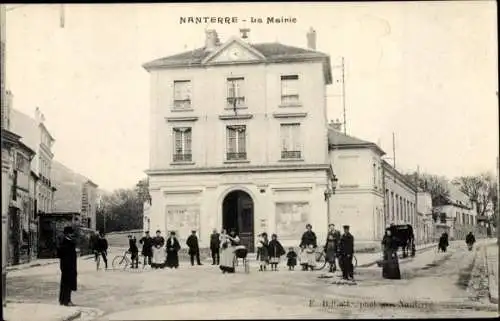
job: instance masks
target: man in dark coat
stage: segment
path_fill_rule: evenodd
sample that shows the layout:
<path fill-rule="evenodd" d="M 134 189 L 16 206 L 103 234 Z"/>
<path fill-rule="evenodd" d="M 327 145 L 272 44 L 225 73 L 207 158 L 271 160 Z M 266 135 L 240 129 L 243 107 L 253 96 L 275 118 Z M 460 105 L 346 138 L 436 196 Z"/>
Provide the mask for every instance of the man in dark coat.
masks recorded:
<path fill-rule="evenodd" d="M 326 240 L 324 248 L 325 254 L 327 250 L 328 240 L 328 238 L 331 234 L 333 238 L 333 249 L 335 258 L 333 258 L 333 263 L 331 267 L 330 268 L 330 272 L 335 272 L 336 268 L 336 261 L 338 258 L 339 248 L 339 244 L 341 236 L 340 232 L 339 231 L 335 229 L 335 225 L 332 223 L 333 224 L 329 224 L 329 229 Z"/>
<path fill-rule="evenodd" d="M 468 247 L 469 251 L 471 251 L 473 247 L 473 245 L 475 242 L 476 241 L 474 236 L 472 232 L 468 232 L 470 233 L 466 236 L 466 243 Z"/>
<path fill-rule="evenodd" d="M 186 243 L 187 247 L 188 245 L 191 264 L 193 267 L 194 265 L 194 259 L 196 256 L 197 265 L 203 265 L 200 261 L 200 253 L 198 239 L 196 235 L 196 231 L 192 229 L 192 233 L 187 239 Z"/>
<path fill-rule="evenodd" d="M 151 265 L 152 256 L 153 256 L 152 250 L 153 244 L 153 238 L 150 237 L 149 231 L 146 231 L 144 236 L 140 239 L 139 243 L 143 245 L 142 250 L 142 254 L 144 257 L 144 266 L 146 266 L 146 264 Z"/>
<path fill-rule="evenodd" d="M 449 244 L 448 239 L 448 235 L 445 231 L 441 236 L 439 240 L 438 247 L 442 252 L 446 252 L 447 248 Z"/>
<path fill-rule="evenodd" d="M 220 259 L 220 235 L 215 228 L 210 236 L 210 246 L 211 254 L 213 262 L 212 265 L 219 265 Z"/>
<path fill-rule="evenodd" d="M 105 264 L 105 269 L 109 268 L 108 267 L 107 257 L 108 243 L 105 237 L 104 232 L 101 231 L 98 238 L 96 243 L 95 256 L 95 260 L 97 261 L 98 256 L 101 255 Z"/>
<path fill-rule="evenodd" d="M 176 233 L 173 231 L 171 231 L 169 236 L 166 242 L 166 249 L 167 253 L 166 266 L 170 268 L 176 268 L 176 270 L 179 266 L 178 252 L 180 249 L 180 244 L 177 239 L 176 237 Z"/>
<path fill-rule="evenodd" d="M 342 276 L 344 280 L 353 279 L 353 266 L 352 262 L 354 253 L 354 238 L 349 231 L 349 225 L 343 226 L 344 232 L 341 238 L 339 243 L 340 265 L 342 272 Z"/>
<path fill-rule="evenodd" d="M 72 236 L 73 232 L 74 232 L 72 227 L 69 226 L 64 228 L 64 236 L 57 250 L 58 257 L 60 260 L 60 264 L 61 278 L 60 285 L 59 304 L 66 306 L 70 306 L 74 305 L 71 300 L 71 292 L 77 290 L 77 261 L 76 244 Z"/>

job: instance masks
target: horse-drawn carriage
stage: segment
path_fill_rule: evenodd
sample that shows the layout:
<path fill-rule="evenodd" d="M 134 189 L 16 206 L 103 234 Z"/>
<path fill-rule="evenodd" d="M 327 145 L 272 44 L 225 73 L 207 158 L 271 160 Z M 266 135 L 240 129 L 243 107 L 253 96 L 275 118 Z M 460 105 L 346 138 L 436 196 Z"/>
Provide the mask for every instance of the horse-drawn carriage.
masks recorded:
<path fill-rule="evenodd" d="M 412 225 L 408 224 L 404 224 L 400 225 L 392 225 L 385 230 L 391 230 L 391 235 L 395 237 L 397 241 L 398 247 L 401 247 L 403 253 L 403 257 L 406 258 L 409 252 L 412 257 L 414 257 L 416 253 L 415 242 L 415 238 Z"/>

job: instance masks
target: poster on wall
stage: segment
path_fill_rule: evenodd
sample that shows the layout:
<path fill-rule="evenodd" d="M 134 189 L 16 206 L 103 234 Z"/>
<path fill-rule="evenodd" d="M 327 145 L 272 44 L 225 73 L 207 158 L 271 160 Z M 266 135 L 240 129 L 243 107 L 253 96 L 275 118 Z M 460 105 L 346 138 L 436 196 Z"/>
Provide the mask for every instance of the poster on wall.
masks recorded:
<path fill-rule="evenodd" d="M 166 209 L 166 228 L 167 230 L 166 235 L 171 231 L 175 231 L 178 238 L 182 239 L 186 239 L 190 235 L 192 230 L 196 230 L 199 237 L 200 233 L 200 225 L 199 220 L 200 214 L 199 205 L 168 205 Z"/>
<path fill-rule="evenodd" d="M 295 239 L 299 241 L 305 229 L 305 225 L 308 224 L 310 207 L 309 203 L 305 202 L 284 202 L 280 203 L 276 203 L 276 231 L 280 239 Z"/>

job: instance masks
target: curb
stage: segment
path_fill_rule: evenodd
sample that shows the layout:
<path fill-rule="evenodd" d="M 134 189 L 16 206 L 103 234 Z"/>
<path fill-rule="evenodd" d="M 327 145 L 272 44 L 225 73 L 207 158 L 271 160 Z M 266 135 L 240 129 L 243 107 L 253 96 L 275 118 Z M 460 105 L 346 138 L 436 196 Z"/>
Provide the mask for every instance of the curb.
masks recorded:
<path fill-rule="evenodd" d="M 82 312 L 82 311 L 78 310 L 80 311 L 77 311 L 71 315 L 67 317 L 62 319 L 61 321 L 73 321 L 81 318 Z"/>
<path fill-rule="evenodd" d="M 488 244 L 485 244 L 483 248 L 484 248 L 484 259 L 485 269 L 487 273 L 488 277 L 488 295 L 490 302 L 494 304 L 498 304 L 499 302 L 498 297 L 498 293 L 495 293 L 494 288 L 494 284 L 497 283 L 493 275 L 494 272 L 490 272 L 490 266 L 488 258 L 488 249 L 487 251 Z M 497 292 L 498 290 L 498 283 L 497 285 Z"/>

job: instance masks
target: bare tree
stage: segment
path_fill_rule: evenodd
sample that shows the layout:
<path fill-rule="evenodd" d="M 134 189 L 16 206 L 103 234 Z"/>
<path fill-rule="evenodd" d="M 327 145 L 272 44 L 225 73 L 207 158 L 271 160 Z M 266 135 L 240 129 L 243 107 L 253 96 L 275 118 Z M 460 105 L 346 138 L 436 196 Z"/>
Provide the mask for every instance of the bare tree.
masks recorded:
<path fill-rule="evenodd" d="M 498 205 L 498 201 L 496 193 L 497 183 L 494 176 L 489 171 L 476 176 L 463 176 L 453 180 L 460 185 L 460 190 L 469 197 L 470 201 L 476 205 L 477 213 L 478 215 L 482 216 L 486 215 L 487 210 L 492 206 L 494 211 Z"/>
<path fill-rule="evenodd" d="M 418 188 L 431 194 L 432 200 L 432 205 L 437 206 L 446 204 L 449 196 L 448 180 L 446 177 L 424 173 L 418 174 L 418 176 L 416 172 L 408 174 L 404 174 L 405 177 L 410 183 L 417 184 Z"/>

